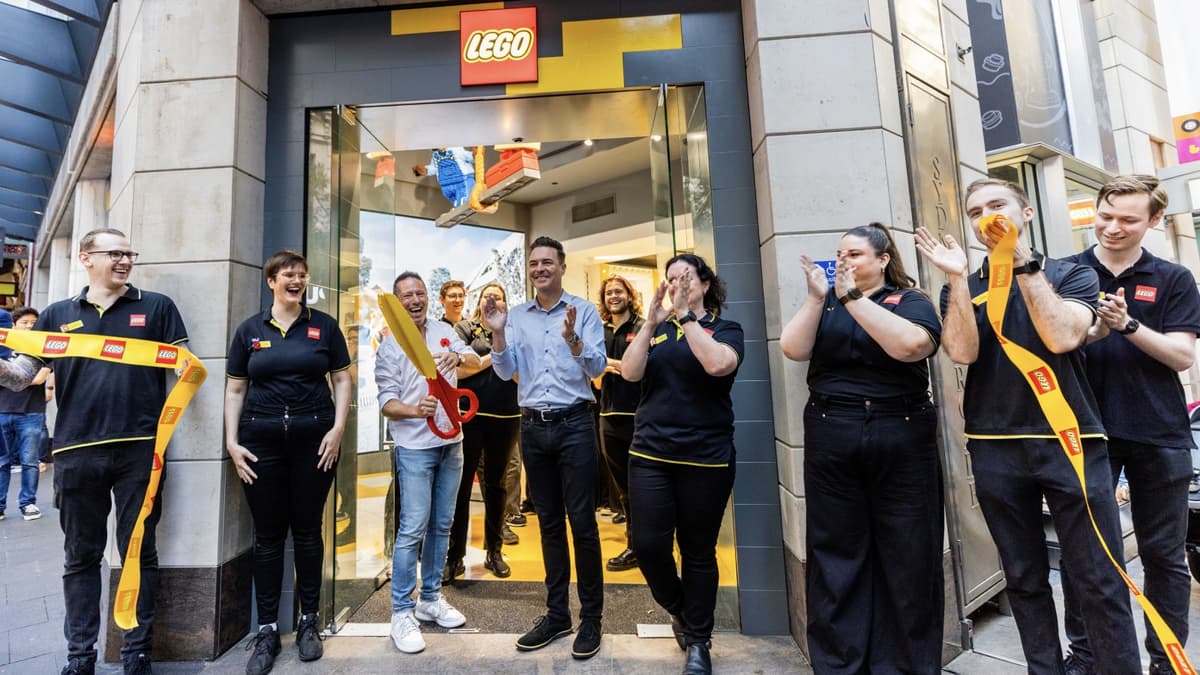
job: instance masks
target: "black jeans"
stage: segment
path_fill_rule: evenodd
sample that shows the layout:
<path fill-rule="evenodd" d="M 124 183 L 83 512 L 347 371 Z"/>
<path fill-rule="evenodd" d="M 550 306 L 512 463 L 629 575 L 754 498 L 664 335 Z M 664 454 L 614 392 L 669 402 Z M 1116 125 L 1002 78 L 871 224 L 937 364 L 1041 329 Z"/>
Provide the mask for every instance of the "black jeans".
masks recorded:
<path fill-rule="evenodd" d="M 719 578 L 716 556 L 716 544 L 725 508 L 732 490 L 735 474 L 733 461 L 726 467 L 695 466 L 662 462 L 631 456 L 629 462 L 629 495 L 632 520 L 633 547 L 638 552 L 638 563 L 656 602 L 671 614 L 682 617 L 687 643 L 707 643 L 711 639 Z M 677 568 L 673 553 L 676 539 L 680 550 L 681 568 Z"/>
<path fill-rule="evenodd" d="M 1059 443 L 1054 439 L 967 440 L 980 507 L 998 549 L 1006 580 L 1008 595 L 1030 673 L 1062 673 L 1062 658 L 1056 610 L 1049 580 L 1049 562 L 1042 522 L 1042 497 L 1047 502 L 1061 546 L 1063 566 L 1078 572 L 1070 579 L 1088 619 L 1087 634 L 1096 654 L 1095 665 L 1100 673 L 1119 675 L 1142 672 L 1128 589 L 1104 553 L 1089 520 L 1079 482 Z M 1105 442 L 1100 439 L 1084 439 L 1084 469 L 1087 482 L 1087 496 L 1098 526 L 1113 554 L 1122 562 L 1120 528 Z"/>
<path fill-rule="evenodd" d="M 55 456 L 55 497 L 64 538 L 63 586 L 66 612 L 63 629 L 68 643 L 68 657 L 95 658 L 100 625 L 101 563 L 108 538 L 107 519 L 112 502 L 116 507 L 116 534 L 118 550 L 123 562 L 132 531 L 145 497 L 154 456 L 154 440 L 102 444 L 65 451 Z M 151 651 L 155 598 L 159 578 L 155 530 L 161 514 L 161 500 L 156 498 L 151 512 L 145 522 L 141 548 L 141 583 L 136 613 L 139 626 L 124 633 L 123 655 Z"/>
<path fill-rule="evenodd" d="M 819 673 L 932 673 L 940 671 L 943 628 L 943 490 L 936 441 L 936 412 L 927 397 L 837 403 L 814 394 L 804 412 L 804 483 L 806 511 L 808 645 L 814 670 Z"/>
<path fill-rule="evenodd" d="M 481 484 L 485 509 L 484 532 L 485 551 L 499 551 L 502 546 L 501 531 L 504 517 L 506 494 L 504 475 L 514 443 L 519 432 L 519 419 L 477 416 L 463 426 L 463 470 L 458 492 L 447 557 L 447 561 L 463 560 L 466 553 L 470 515 L 470 495 L 476 472 L 482 456 L 483 472 Z"/>
<path fill-rule="evenodd" d="M 575 553 L 575 565 L 582 620 L 601 621 L 603 606 L 603 570 L 599 537 L 595 513 L 595 485 L 598 473 L 592 412 L 586 406 L 576 406 L 573 411 L 558 422 L 544 423 L 526 414 L 521 421 L 521 450 L 530 493 L 538 519 L 546 578 L 548 619 L 557 624 L 570 622 L 568 599 L 570 578 L 571 556 L 567 543 L 564 517 L 570 521 Z"/>
<path fill-rule="evenodd" d="M 1185 556 L 1188 504 L 1188 486 L 1192 470 L 1190 451 L 1186 448 L 1165 448 L 1111 438 L 1107 444 L 1114 491 L 1123 468 L 1129 484 L 1130 504 L 1139 553 L 1144 569 L 1143 591 L 1182 644 L 1186 645 L 1191 582 Z M 1065 628 L 1072 652 L 1085 662 L 1092 663 L 1095 657 L 1088 642 L 1081 602 L 1071 582 L 1067 564 L 1061 568 L 1065 605 Z M 1164 665 L 1170 663 L 1147 618 L 1145 643 L 1152 662 Z"/>
<path fill-rule="evenodd" d="M 605 459 L 612 476 L 621 512 L 626 515 L 625 529 L 627 547 L 633 548 L 632 537 L 632 514 L 630 513 L 628 492 L 629 468 L 629 450 L 633 435 L 634 415 L 608 415 L 600 417 L 601 438 Z"/>
<path fill-rule="evenodd" d="M 322 516 L 336 467 L 324 472 L 317 467 L 320 441 L 333 425 L 333 411 L 322 414 L 292 415 L 288 418 L 245 416 L 239 421 L 239 442 L 259 459 L 250 465 L 257 477 L 252 484 L 243 484 L 254 525 L 253 571 L 259 624 L 268 624 L 277 622 L 281 592 L 286 538 L 290 527 L 293 540 L 296 580 L 296 591 L 303 614 L 318 612 L 323 560 Z"/>

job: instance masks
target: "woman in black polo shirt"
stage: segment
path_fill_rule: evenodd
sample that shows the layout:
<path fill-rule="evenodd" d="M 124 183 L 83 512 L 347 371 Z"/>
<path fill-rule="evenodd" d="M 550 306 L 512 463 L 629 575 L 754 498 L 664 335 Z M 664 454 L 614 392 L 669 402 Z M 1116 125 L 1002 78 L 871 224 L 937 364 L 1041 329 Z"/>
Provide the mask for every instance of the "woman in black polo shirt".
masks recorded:
<path fill-rule="evenodd" d="M 788 359 L 808 362 L 810 397 L 804 413 L 804 484 L 806 504 L 808 643 L 815 672 L 878 672 L 931 673 L 940 670 L 943 605 L 942 557 L 943 527 L 941 475 L 936 445 L 936 413 L 929 399 L 927 358 L 938 349 L 941 326 L 931 302 L 906 273 L 888 229 L 877 223 L 849 230 L 839 242 L 834 288 L 830 289 L 825 271 L 803 255 L 799 261 L 807 276 L 808 298 L 781 333 L 781 350 Z"/>
<path fill-rule="evenodd" d="M 505 290 L 499 284 L 489 284 L 482 289 L 479 301 L 471 318 L 459 322 L 454 328 L 464 342 L 470 345 L 481 359 L 481 367 L 458 366 L 459 387 L 474 391 L 479 401 L 478 411 L 471 421 L 463 425 L 464 468 L 458 493 L 443 582 L 465 572 L 464 560 L 470 511 L 470 494 L 481 456 L 484 464 L 482 486 L 485 511 L 484 522 L 485 568 L 504 579 L 512 574 L 501 554 L 506 495 L 504 475 L 519 433 L 520 412 L 517 402 L 517 383 L 496 376 L 491 366 L 492 333 L 479 317 L 486 298 L 494 297 L 497 302 L 507 303 Z"/>
<path fill-rule="evenodd" d="M 628 481 L 632 537 L 640 568 L 656 601 L 671 614 L 677 642 L 687 653 L 685 673 L 711 673 L 709 652 L 718 584 L 716 545 L 721 522 L 734 480 L 733 410 L 730 392 L 745 346 L 740 324 L 718 317 L 726 295 L 723 282 L 700 256 L 681 253 L 667 262 L 665 279 L 647 310 L 646 322 L 623 354 L 621 374 L 629 382 L 642 382 L 642 397 L 635 416 L 635 428 L 630 450 Z M 682 571 L 676 569 L 673 551 L 676 538 L 681 552 Z M 669 292 L 673 309 L 663 308 L 663 299 Z"/>
<path fill-rule="evenodd" d="M 273 298 L 271 307 L 246 319 L 236 330 L 229 349 L 224 414 L 227 449 L 243 485 L 254 524 L 254 581 L 259 625 L 246 671 L 248 675 L 269 673 L 280 648 L 277 626 L 283 571 L 284 547 L 289 528 L 293 536 L 297 592 L 302 614 L 295 639 L 302 662 L 319 659 L 323 652 L 317 615 L 323 563 L 322 515 L 336 465 L 351 398 L 350 358 L 343 334 L 333 317 L 304 305 L 309 270 L 305 258 L 295 251 L 280 251 L 264 262 L 264 274 Z"/>

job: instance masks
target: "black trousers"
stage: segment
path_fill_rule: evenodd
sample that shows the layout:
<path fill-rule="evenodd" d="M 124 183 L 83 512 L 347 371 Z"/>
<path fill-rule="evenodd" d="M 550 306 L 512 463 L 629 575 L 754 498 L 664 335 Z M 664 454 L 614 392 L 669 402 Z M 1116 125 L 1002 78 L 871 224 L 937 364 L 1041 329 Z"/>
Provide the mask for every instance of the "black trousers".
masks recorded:
<path fill-rule="evenodd" d="M 629 468 L 629 450 L 633 435 L 634 425 L 634 415 L 601 415 L 600 420 L 601 439 L 605 459 L 613 480 L 616 501 L 619 501 L 620 511 L 626 515 L 625 523 L 627 547 L 632 548 L 632 516 L 630 512 L 628 492 Z"/>
<path fill-rule="evenodd" d="M 258 476 L 251 485 L 242 483 L 254 524 L 254 581 L 259 624 L 269 624 L 278 621 L 283 572 L 285 544 L 289 529 L 292 535 L 296 576 L 296 591 L 303 614 L 318 612 L 323 560 L 322 516 L 336 467 L 324 472 L 317 467 L 319 444 L 334 422 L 332 410 L 327 414 L 293 415 L 289 417 L 243 417 L 239 423 L 239 442 L 259 459 L 250 466 Z"/>
<path fill-rule="evenodd" d="M 1129 590 L 1104 553 L 1088 518 L 1079 481 L 1059 443 L 1054 439 L 967 440 L 980 507 L 998 549 L 1006 580 L 1008 595 L 1030 673 L 1061 673 L 1063 658 L 1059 638 L 1057 614 L 1049 580 L 1049 563 L 1042 523 L 1042 500 L 1047 502 L 1062 549 L 1062 565 L 1073 570 L 1070 581 L 1088 619 L 1087 634 L 1096 656 L 1095 666 L 1101 674 L 1125 675 L 1142 672 L 1130 605 Z M 1088 498 L 1098 526 L 1110 549 L 1122 564 L 1120 528 L 1105 442 L 1101 439 L 1084 439 L 1084 464 Z"/>
<path fill-rule="evenodd" d="M 480 415 L 463 425 L 463 447 L 464 461 L 461 481 L 457 495 L 455 513 L 451 529 L 447 561 L 463 560 L 466 553 L 470 515 L 470 495 L 476 472 L 482 458 L 483 466 L 481 486 L 485 508 L 484 533 L 485 551 L 498 551 L 502 548 L 501 532 L 505 511 L 506 492 L 504 477 L 512 449 L 519 432 L 519 419 L 498 418 Z"/>
<path fill-rule="evenodd" d="M 936 441 L 936 412 L 927 397 L 887 401 L 834 402 L 813 394 L 805 410 L 804 486 L 807 511 L 806 517 L 808 644 L 815 673 L 934 673 L 940 671 L 943 628 L 943 490 Z"/>
<path fill-rule="evenodd" d="M 633 548 L 638 552 L 638 563 L 656 602 L 670 613 L 682 618 L 687 643 L 709 643 L 712 634 L 719 578 L 716 556 L 716 545 L 722 519 L 734 483 L 735 469 L 733 461 L 726 467 L 695 466 L 662 462 L 631 456 L 629 460 L 629 495 L 632 523 Z M 681 566 L 677 568 L 673 553 L 676 540 L 680 549 Z"/>
<path fill-rule="evenodd" d="M 1144 569 L 1144 593 L 1182 644 L 1186 644 L 1191 583 L 1185 556 L 1185 543 L 1188 513 L 1188 486 L 1192 470 L 1190 451 L 1186 448 L 1164 448 L 1113 438 L 1107 443 L 1114 492 L 1123 469 L 1129 484 L 1130 504 L 1139 553 Z M 1065 605 L 1065 628 L 1072 652 L 1085 662 L 1094 663 L 1095 656 L 1088 640 L 1081 600 L 1075 590 L 1067 564 L 1061 568 Z M 1164 665 L 1170 663 L 1147 618 L 1145 645 L 1153 663 Z"/>
<path fill-rule="evenodd" d="M 55 456 L 55 497 L 64 538 L 63 584 L 65 607 L 64 631 L 68 644 L 68 657 L 95 658 L 100 625 L 101 562 L 108 539 L 107 519 L 112 503 L 116 508 L 116 535 L 118 550 L 123 562 L 133 528 L 145 497 L 153 464 L 154 440 L 144 440 L 95 445 L 62 452 Z M 121 655 L 150 652 L 156 592 L 159 578 L 155 530 L 161 515 L 161 500 L 156 498 L 151 512 L 146 519 L 141 544 L 141 583 L 136 612 L 139 626 L 125 633 Z"/>
<path fill-rule="evenodd" d="M 570 522 L 576 559 L 575 567 L 582 620 L 601 621 L 603 606 L 603 569 L 599 536 L 595 513 L 595 485 L 597 478 L 597 466 L 593 417 L 588 407 L 580 405 L 558 422 L 544 423 L 526 414 L 521 420 L 521 449 L 529 490 L 538 519 L 547 591 L 547 617 L 554 623 L 570 623 L 569 596 L 571 556 L 566 537 L 566 519 Z"/>

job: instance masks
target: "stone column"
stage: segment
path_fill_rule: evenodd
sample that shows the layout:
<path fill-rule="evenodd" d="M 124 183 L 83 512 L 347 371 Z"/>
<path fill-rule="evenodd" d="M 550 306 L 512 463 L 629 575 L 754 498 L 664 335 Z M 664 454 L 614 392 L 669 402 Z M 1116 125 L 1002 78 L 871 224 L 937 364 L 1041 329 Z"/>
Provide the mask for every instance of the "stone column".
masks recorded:
<path fill-rule="evenodd" d="M 117 7 L 117 75 L 110 225 L 126 232 L 141 255 L 133 276 L 134 285 L 170 295 L 178 304 L 190 334 L 190 348 L 205 362 L 210 376 L 184 417 L 168 452 L 163 493 L 163 518 L 157 532 L 162 572 L 155 627 L 154 659 L 213 659 L 248 632 L 250 616 L 250 521 L 241 486 L 223 448 L 222 407 L 225 356 L 232 330 L 259 307 L 262 259 L 268 24 L 250 0 L 122 0 Z M 107 658 L 116 659 L 120 638 L 108 616 Z M 115 589 L 120 562 L 112 545 L 108 557 Z"/>
<path fill-rule="evenodd" d="M 35 304 L 34 307 L 43 308 L 50 303 L 70 296 L 73 292 L 69 284 L 71 266 L 77 264 L 74 260 L 74 251 L 71 246 L 72 240 L 66 237 L 52 239 L 49 266 L 49 272 L 47 276 L 47 285 L 39 287 L 40 291 L 45 293 L 45 297 L 40 299 L 40 304 Z M 77 288 L 74 292 L 78 292 Z"/>
<path fill-rule="evenodd" d="M 108 202 L 110 181 L 106 179 L 82 179 L 76 183 L 74 191 L 74 209 L 70 243 L 70 262 L 67 292 L 61 296 L 51 295 L 51 301 L 55 301 L 76 293 L 87 283 L 87 275 L 82 265 L 78 261 L 75 255 L 79 250 L 79 242 L 87 232 L 108 227 Z"/>

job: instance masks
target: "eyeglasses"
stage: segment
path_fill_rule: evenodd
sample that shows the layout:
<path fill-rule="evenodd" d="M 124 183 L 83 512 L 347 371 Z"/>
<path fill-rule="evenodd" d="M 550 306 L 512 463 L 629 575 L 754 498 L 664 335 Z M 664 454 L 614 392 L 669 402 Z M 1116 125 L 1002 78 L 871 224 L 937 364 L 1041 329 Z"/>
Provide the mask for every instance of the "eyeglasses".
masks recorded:
<path fill-rule="evenodd" d="M 138 252 L 125 250 L 94 250 L 85 252 L 90 255 L 93 254 L 107 254 L 110 260 L 115 263 L 120 261 L 124 258 L 128 258 L 131 262 L 135 262 L 140 254 Z"/>

